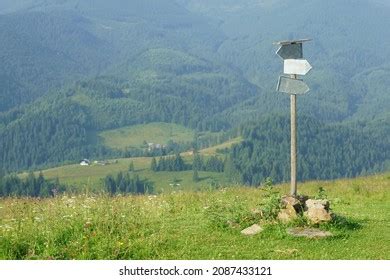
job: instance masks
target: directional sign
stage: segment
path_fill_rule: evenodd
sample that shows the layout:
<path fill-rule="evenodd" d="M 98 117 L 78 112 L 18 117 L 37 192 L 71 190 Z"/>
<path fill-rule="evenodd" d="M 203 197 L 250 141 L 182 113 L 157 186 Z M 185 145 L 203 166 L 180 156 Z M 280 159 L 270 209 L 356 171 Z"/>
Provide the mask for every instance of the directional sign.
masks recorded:
<path fill-rule="evenodd" d="M 289 44 L 302 43 L 307 42 L 313 40 L 311 39 L 306 38 L 306 39 L 290 40 L 280 41 L 274 42 L 274 44 L 279 45 L 285 45 Z"/>
<path fill-rule="evenodd" d="M 302 43 L 294 43 L 290 44 L 282 44 L 275 54 L 279 55 L 282 59 L 299 59 L 303 58 Z"/>
<path fill-rule="evenodd" d="M 307 93 L 310 90 L 306 83 L 305 83 L 301 80 L 297 79 L 293 79 L 285 76 L 280 76 L 279 79 L 277 87 L 277 91 L 290 94 L 298 94 L 298 95 Z"/>
<path fill-rule="evenodd" d="M 286 74 L 305 75 L 312 69 L 312 67 L 307 60 L 301 59 L 287 59 L 285 60 L 284 61 L 284 73 Z"/>

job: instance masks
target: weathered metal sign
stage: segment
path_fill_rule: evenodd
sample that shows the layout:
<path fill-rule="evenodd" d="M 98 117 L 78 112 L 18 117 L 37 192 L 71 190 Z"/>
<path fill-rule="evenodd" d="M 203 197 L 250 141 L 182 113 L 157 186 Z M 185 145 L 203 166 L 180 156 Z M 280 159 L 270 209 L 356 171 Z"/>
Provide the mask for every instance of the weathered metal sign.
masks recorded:
<path fill-rule="evenodd" d="M 284 76 L 280 76 L 279 79 L 277 87 L 277 91 L 280 92 L 297 95 L 305 94 L 305 93 L 309 92 L 310 88 L 308 87 L 306 83 L 299 79 L 295 79 Z"/>
<path fill-rule="evenodd" d="M 299 59 L 303 58 L 303 56 L 302 43 L 294 43 L 292 44 L 282 44 L 275 54 L 279 55 L 282 59 Z"/>
<path fill-rule="evenodd" d="M 285 74 L 302 75 L 306 75 L 312 68 L 312 67 L 307 60 L 303 59 L 288 59 L 284 60 L 284 72 Z"/>

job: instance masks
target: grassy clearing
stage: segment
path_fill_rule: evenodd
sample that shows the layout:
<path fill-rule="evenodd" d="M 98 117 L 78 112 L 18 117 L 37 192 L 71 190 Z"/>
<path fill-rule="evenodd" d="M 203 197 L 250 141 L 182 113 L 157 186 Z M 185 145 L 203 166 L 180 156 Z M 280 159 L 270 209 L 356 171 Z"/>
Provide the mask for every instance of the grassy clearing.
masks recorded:
<path fill-rule="evenodd" d="M 237 137 L 219 145 L 218 145 L 208 148 L 198 151 L 201 153 L 199 154 L 208 155 L 213 155 L 217 153 L 217 150 L 222 150 L 226 148 L 231 148 L 234 144 L 238 144 L 239 143 L 243 140 L 242 137 Z"/>
<path fill-rule="evenodd" d="M 66 196 L 43 200 L 23 199 L 0 199 L 0 259 L 390 259 L 390 173 L 371 177 L 323 182 L 310 182 L 299 185 L 300 193 L 315 195 L 321 185 L 325 189 L 327 196 L 331 200 L 333 211 L 344 218 L 339 218 L 338 222 L 327 227 L 335 236 L 330 238 L 312 240 L 290 237 L 285 232 L 286 226 L 276 224 L 267 226 L 262 233 L 253 237 L 242 236 L 239 231 L 260 219 L 249 211 L 257 207 L 264 197 L 264 190 L 258 189 L 234 187 L 211 191 L 193 192 L 179 192 L 157 196 L 131 196 L 125 197 L 83 196 L 72 197 Z M 288 185 L 275 186 L 282 193 L 288 193 Z"/>
<path fill-rule="evenodd" d="M 144 142 L 165 145 L 170 141 L 179 142 L 189 142 L 193 140 L 194 135 L 194 131 L 179 125 L 170 123 L 152 123 L 148 124 L 131 126 L 102 132 L 99 134 L 105 146 L 115 149 L 137 148 L 141 148 L 144 146 Z"/>

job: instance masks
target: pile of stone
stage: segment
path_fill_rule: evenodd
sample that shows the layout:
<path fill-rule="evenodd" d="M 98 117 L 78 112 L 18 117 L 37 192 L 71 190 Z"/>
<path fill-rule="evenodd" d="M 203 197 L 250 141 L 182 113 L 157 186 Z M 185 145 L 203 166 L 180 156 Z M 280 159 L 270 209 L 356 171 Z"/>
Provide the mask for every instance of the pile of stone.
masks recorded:
<path fill-rule="evenodd" d="M 329 222 L 332 218 L 330 210 L 330 205 L 328 200 L 324 199 L 318 200 L 314 199 L 310 199 L 306 196 L 300 196 L 296 197 L 290 196 L 286 196 L 282 198 L 282 208 L 278 215 L 278 219 L 283 222 L 287 223 L 303 215 L 308 219 L 311 223 L 316 224 L 324 222 Z"/>

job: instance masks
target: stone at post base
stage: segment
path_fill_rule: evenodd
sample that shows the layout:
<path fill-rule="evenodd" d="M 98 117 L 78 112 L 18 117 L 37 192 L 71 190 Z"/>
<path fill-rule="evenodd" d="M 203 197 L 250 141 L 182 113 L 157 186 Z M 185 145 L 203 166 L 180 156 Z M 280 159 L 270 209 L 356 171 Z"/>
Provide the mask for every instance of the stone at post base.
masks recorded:
<path fill-rule="evenodd" d="M 301 197 L 285 196 L 284 196 L 281 201 L 282 207 L 278 215 L 278 219 L 282 222 L 284 223 L 288 223 L 292 221 L 298 217 L 300 215 L 302 215 L 304 208 L 304 204 L 307 199 L 307 197 L 299 196 Z"/>
<path fill-rule="evenodd" d="M 263 231 L 263 228 L 259 226 L 261 225 L 255 224 L 241 231 L 242 234 L 245 235 L 249 236 L 250 235 L 255 235 Z"/>
<path fill-rule="evenodd" d="M 328 211 L 330 207 L 330 204 L 328 200 L 324 199 L 308 199 L 305 204 L 308 209 L 312 208 L 323 209 L 327 210 Z"/>
<path fill-rule="evenodd" d="M 326 222 L 330 222 L 332 220 L 332 216 L 330 210 L 330 206 L 329 201 L 324 199 L 320 200 L 308 199 L 305 204 L 306 206 L 306 210 L 304 214 L 308 219 L 311 223 L 317 224 Z"/>
<path fill-rule="evenodd" d="M 278 215 L 278 219 L 282 222 L 284 223 L 288 223 L 293 220 L 297 218 L 298 216 L 294 208 L 290 205 L 286 206 L 286 209 L 281 209 Z"/>

